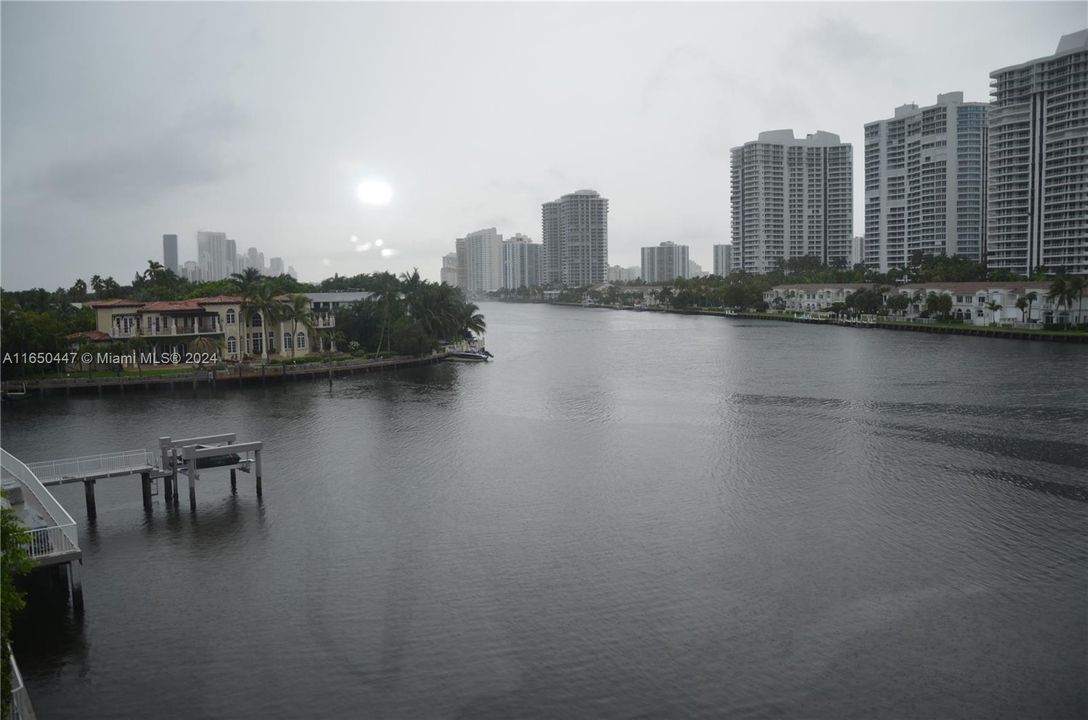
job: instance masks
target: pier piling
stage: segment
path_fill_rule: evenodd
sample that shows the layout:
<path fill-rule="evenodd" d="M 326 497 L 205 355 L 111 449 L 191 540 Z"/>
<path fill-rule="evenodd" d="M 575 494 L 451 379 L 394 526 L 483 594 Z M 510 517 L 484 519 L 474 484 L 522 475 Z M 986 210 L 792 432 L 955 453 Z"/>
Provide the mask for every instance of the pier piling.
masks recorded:
<path fill-rule="evenodd" d="M 195 512 L 196 508 L 195 482 L 198 478 L 197 463 L 195 456 L 188 459 L 188 479 L 189 491 L 190 509 Z"/>
<path fill-rule="evenodd" d="M 85 480 L 84 483 L 86 506 L 87 516 L 88 520 L 94 520 L 96 517 L 95 486 L 95 480 Z"/>
<path fill-rule="evenodd" d="M 256 490 L 257 497 L 262 497 L 262 468 L 261 459 L 262 453 L 260 449 L 257 449 L 254 453 L 254 466 Z"/>
<path fill-rule="evenodd" d="M 68 563 L 68 583 L 70 594 L 70 598 L 73 609 L 77 615 L 82 615 L 84 611 L 84 601 L 81 581 L 80 570 L 81 560 L 75 560 Z"/>
<path fill-rule="evenodd" d="M 145 510 L 150 511 L 152 508 L 151 481 L 151 477 L 149 472 L 140 473 L 142 493 L 142 497 Z"/>

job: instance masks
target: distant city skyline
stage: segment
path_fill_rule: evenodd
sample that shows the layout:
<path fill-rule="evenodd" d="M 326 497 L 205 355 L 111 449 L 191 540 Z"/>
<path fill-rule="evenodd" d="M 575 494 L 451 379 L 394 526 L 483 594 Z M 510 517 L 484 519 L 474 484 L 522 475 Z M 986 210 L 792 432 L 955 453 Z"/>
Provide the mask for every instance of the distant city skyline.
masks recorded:
<path fill-rule="evenodd" d="M 123 284 L 162 256 L 162 235 L 177 234 L 180 258 L 192 257 L 189 240 L 206 227 L 230 228 L 230 238 L 257 238 L 266 254 L 290 258 L 304 281 L 363 272 L 419 270 L 427 279 L 438 280 L 443 256 L 463 228 L 498 227 L 510 234 L 539 235 L 541 205 L 577 188 L 594 188 L 610 201 L 607 263 L 627 267 L 639 264 L 641 248 L 669 241 L 690 246 L 692 259 L 710 267 L 714 245 L 730 242 L 729 150 L 771 129 L 834 133 L 853 146 L 853 235 L 862 235 L 864 219 L 864 125 L 907 103 L 928 104 L 940 93 L 962 91 L 966 100 L 990 101 L 989 72 L 1053 54 L 1059 36 L 1085 28 L 1083 3 L 863 4 L 260 4 L 2 4 L 2 234 L 0 282 L 5 289 L 68 286 L 78 277 L 112 276 Z M 455 52 L 463 44 L 486 43 L 488 56 Z M 360 183 L 374 179 L 382 194 L 358 193 Z M 300 36 L 317 50 L 298 54 Z"/>

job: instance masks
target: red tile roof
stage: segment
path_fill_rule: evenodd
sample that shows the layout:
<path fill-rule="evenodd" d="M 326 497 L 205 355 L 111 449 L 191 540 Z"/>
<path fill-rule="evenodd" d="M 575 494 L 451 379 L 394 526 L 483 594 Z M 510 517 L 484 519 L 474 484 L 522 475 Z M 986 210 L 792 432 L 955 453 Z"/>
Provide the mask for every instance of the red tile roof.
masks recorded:
<path fill-rule="evenodd" d="M 203 312 L 204 308 L 195 302 L 191 301 L 158 301 L 145 304 L 138 312 L 144 313 L 185 312 Z"/>
<path fill-rule="evenodd" d="M 186 301 L 196 303 L 203 305 L 226 304 L 239 304 L 242 300 L 241 296 L 225 295 L 211 296 L 191 298 Z"/>
<path fill-rule="evenodd" d="M 89 302 L 87 305 L 93 308 L 104 307 L 139 307 L 144 304 L 140 302 L 126 299 L 116 298 L 107 300 Z"/>

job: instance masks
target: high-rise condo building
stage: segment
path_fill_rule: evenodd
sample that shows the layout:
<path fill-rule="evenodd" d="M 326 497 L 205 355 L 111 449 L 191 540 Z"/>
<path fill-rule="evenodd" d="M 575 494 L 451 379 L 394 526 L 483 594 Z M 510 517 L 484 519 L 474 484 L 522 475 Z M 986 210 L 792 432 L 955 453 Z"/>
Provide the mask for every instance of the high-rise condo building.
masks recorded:
<path fill-rule="evenodd" d="M 177 234 L 163 234 L 163 267 L 177 275 L 181 274 L 178 260 Z"/>
<path fill-rule="evenodd" d="M 938 94 L 936 104 L 923 108 L 911 103 L 895 109 L 893 118 L 871 122 L 865 125 L 865 265 L 882 272 L 906 266 L 914 254 L 960 256 L 981 263 L 985 247 L 986 156 L 986 102 L 964 102 L 962 92 Z"/>
<path fill-rule="evenodd" d="M 641 277 L 641 266 L 636 266 L 624 267 L 617 265 L 608 267 L 607 276 L 607 282 L 629 282 L 637 280 Z"/>
<path fill-rule="evenodd" d="M 1088 274 L 1088 29 L 1062 36 L 1055 54 L 991 72 L 991 108 L 989 114 L 989 179 L 987 213 L 987 267 L 1032 276 L 1040 267 L 1077 274 Z"/>
<path fill-rule="evenodd" d="M 184 278 L 194 283 L 203 281 L 199 265 L 196 261 L 186 261 L 181 269 L 179 276 Z"/>
<path fill-rule="evenodd" d="M 502 288 L 502 272 L 503 250 L 502 236 L 496 232 L 496 228 L 487 228 L 470 233 L 456 241 L 459 285 L 470 298 Z"/>
<path fill-rule="evenodd" d="M 761 132 L 758 139 L 731 150 L 732 269 L 763 274 L 773 269 L 779 261 L 802 256 L 813 256 L 825 263 L 848 261 L 853 233 L 852 192 L 852 145 L 841 142 L 838 135 L 821 131 L 798 140 L 790 129 Z"/>
<path fill-rule="evenodd" d="M 447 284 L 453 287 L 458 287 L 457 258 L 457 252 L 451 252 L 442 257 L 442 267 L 440 273 L 440 282 Z"/>
<path fill-rule="evenodd" d="M 227 277 L 236 272 L 241 271 L 237 261 L 238 256 L 237 251 L 237 244 L 235 240 L 227 238 L 226 243 L 225 251 L 226 255 L 226 265 Z"/>
<path fill-rule="evenodd" d="M 715 244 L 713 247 L 713 274 L 719 276 L 724 277 L 730 274 L 732 264 L 731 260 L 732 252 L 732 246 L 728 244 Z"/>
<path fill-rule="evenodd" d="M 269 274 L 273 277 L 277 277 L 284 274 L 284 260 L 280 257 L 273 257 L 269 259 Z"/>
<path fill-rule="evenodd" d="M 232 251 L 228 256 L 228 240 L 223 232 L 214 232 L 200 231 L 197 233 L 198 263 L 202 280 L 205 282 L 225 279 L 233 272 L 232 267 L 234 256 Z"/>
<path fill-rule="evenodd" d="M 503 242 L 502 287 L 515 290 L 522 287 L 535 287 L 541 285 L 542 255 L 543 245 L 532 243 L 529 237 L 519 233 Z"/>
<path fill-rule="evenodd" d="M 593 190 L 580 190 L 542 205 L 542 225 L 544 276 L 544 284 L 560 284 L 573 287 L 605 282 L 608 269 L 608 201 Z"/>
<path fill-rule="evenodd" d="M 689 247 L 685 245 L 678 245 L 667 240 L 654 247 L 641 247 L 641 276 L 644 282 L 651 283 L 671 282 L 677 278 L 690 278 L 689 255 Z"/>

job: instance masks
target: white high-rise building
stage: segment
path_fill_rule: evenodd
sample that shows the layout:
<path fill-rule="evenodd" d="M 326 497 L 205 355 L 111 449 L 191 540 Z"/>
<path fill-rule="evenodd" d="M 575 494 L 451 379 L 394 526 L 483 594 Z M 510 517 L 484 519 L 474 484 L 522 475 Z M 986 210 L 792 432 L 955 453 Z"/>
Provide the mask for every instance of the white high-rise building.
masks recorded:
<path fill-rule="evenodd" d="M 215 232 L 199 231 L 197 235 L 198 263 L 202 279 L 205 282 L 225 279 L 233 272 L 232 268 L 235 253 L 231 250 L 228 254 L 228 241 L 224 232 Z"/>
<path fill-rule="evenodd" d="M 199 264 L 195 261 L 186 261 L 180 269 L 180 276 L 191 282 L 196 283 L 203 281 L 200 270 Z"/>
<path fill-rule="evenodd" d="M 502 272 L 503 250 L 502 236 L 493 228 L 487 228 L 470 233 L 457 241 L 458 283 L 468 297 L 474 297 L 500 289 L 502 285 Z"/>
<path fill-rule="evenodd" d="M 713 274 L 719 276 L 724 277 L 730 274 L 732 264 L 731 260 L 732 252 L 732 246 L 728 244 L 715 244 L 713 247 Z"/>
<path fill-rule="evenodd" d="M 852 268 L 859 264 L 864 264 L 865 240 L 865 236 L 855 236 L 852 243 L 851 256 L 849 266 Z"/>
<path fill-rule="evenodd" d="M 240 271 L 240 267 L 237 263 L 238 254 L 237 253 L 237 245 L 235 240 L 227 238 L 225 248 L 227 271 L 227 277 L 236 272 Z"/>
<path fill-rule="evenodd" d="M 542 245 L 532 243 L 529 237 L 519 233 L 503 243 L 502 287 L 506 289 L 513 289 L 535 287 L 541 285 L 542 253 Z"/>
<path fill-rule="evenodd" d="M 987 266 L 992 269 L 1008 270 L 1023 275 L 1033 275 L 1040 267 L 1077 274 L 1088 274 L 1088 29 L 1062 36 L 1055 54 L 991 72 L 991 104 L 989 115 L 989 180 L 987 210 Z"/>
<path fill-rule="evenodd" d="M 641 275 L 641 266 L 634 266 L 624 267 L 617 265 L 608 267 L 607 276 L 607 282 L 631 282 L 639 279 Z"/>
<path fill-rule="evenodd" d="M 677 278 L 690 278 L 689 255 L 689 247 L 685 245 L 678 245 L 667 240 L 654 247 L 641 247 L 641 276 L 644 282 L 651 283 L 671 282 Z"/>
<path fill-rule="evenodd" d="M 757 140 L 731 150 L 732 269 L 763 274 L 773 269 L 778 261 L 807 255 L 829 264 L 837 258 L 849 259 L 853 232 L 852 193 L 852 145 L 841 142 L 837 134 L 821 131 L 798 140 L 790 129 L 761 132 Z"/>
<path fill-rule="evenodd" d="M 445 255 L 442 259 L 443 264 L 440 273 L 440 282 L 454 287 L 458 287 L 458 275 L 457 271 L 458 265 L 457 253 L 453 252 Z"/>
<path fill-rule="evenodd" d="M 895 109 L 893 118 L 868 123 L 865 127 L 865 265 L 882 272 L 906 266 L 914 254 L 960 256 L 981 263 L 985 247 L 986 151 L 986 102 L 964 102 L 962 92 L 938 94 L 936 104 L 923 108 L 911 103 Z"/>
<path fill-rule="evenodd" d="M 280 257 L 273 257 L 269 259 L 269 275 L 273 277 L 277 277 L 284 274 L 284 260 Z"/>
<path fill-rule="evenodd" d="M 604 282 L 607 278 L 608 262 L 608 201 L 593 190 L 580 190 L 542 205 L 542 225 L 544 276 L 544 284 L 558 284 L 575 287 Z"/>

